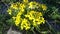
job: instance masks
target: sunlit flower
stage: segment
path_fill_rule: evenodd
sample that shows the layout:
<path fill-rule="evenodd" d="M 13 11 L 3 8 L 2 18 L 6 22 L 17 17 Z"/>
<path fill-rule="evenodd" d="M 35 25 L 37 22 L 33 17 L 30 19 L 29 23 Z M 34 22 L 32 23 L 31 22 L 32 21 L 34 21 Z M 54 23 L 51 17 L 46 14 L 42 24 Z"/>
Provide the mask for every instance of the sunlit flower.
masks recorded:
<path fill-rule="evenodd" d="M 11 16 L 12 11 L 13 10 L 9 9 L 7 11 Z"/>
<path fill-rule="evenodd" d="M 43 10 L 47 10 L 47 6 L 44 4 L 42 4 L 42 8 Z"/>
<path fill-rule="evenodd" d="M 17 16 L 15 21 L 15 25 L 18 26 L 21 20 L 20 16 Z"/>
<path fill-rule="evenodd" d="M 28 0 L 23 0 L 23 2 L 28 3 Z"/>
<path fill-rule="evenodd" d="M 30 29 L 30 25 L 28 21 L 25 19 L 23 19 L 21 25 L 21 29 L 22 31 L 25 27 L 25 31 L 26 30 Z"/>
<path fill-rule="evenodd" d="M 29 8 L 33 9 L 38 8 L 38 3 L 36 2 L 30 2 L 29 4 Z"/>
<path fill-rule="evenodd" d="M 12 18 L 15 20 L 17 18 L 13 16 Z"/>
<path fill-rule="evenodd" d="M 42 17 L 40 22 L 43 22 L 44 25 L 45 21 L 43 17 Z"/>
<path fill-rule="evenodd" d="M 28 30 L 32 28 L 30 27 L 35 27 L 43 23 L 45 23 L 45 21 L 43 17 L 43 13 L 42 10 L 39 9 L 47 10 L 47 6 L 43 4 L 40 4 L 34 1 L 35 2 L 28 2 L 28 0 L 24 0 L 20 3 L 21 2 L 14 3 L 13 2 L 7 11 L 11 16 L 12 18 L 10 19 L 13 19 L 15 25 L 21 29 L 21 30 L 25 30 L 23 29 Z M 12 21 L 12 23 L 13 23 L 13 22 Z"/>
<path fill-rule="evenodd" d="M 37 12 L 32 10 L 33 11 L 28 12 L 27 15 L 24 16 L 29 18 L 29 20 L 33 20 L 33 25 L 34 27 L 40 24 L 45 23 L 45 21 L 41 12 Z"/>
<path fill-rule="evenodd" d="M 13 3 L 13 5 L 12 3 L 10 7 L 14 9 L 18 9 L 18 5 L 15 3 Z"/>
<path fill-rule="evenodd" d="M 19 6 L 21 9 L 24 8 L 25 8 L 25 6 L 22 2 Z"/>

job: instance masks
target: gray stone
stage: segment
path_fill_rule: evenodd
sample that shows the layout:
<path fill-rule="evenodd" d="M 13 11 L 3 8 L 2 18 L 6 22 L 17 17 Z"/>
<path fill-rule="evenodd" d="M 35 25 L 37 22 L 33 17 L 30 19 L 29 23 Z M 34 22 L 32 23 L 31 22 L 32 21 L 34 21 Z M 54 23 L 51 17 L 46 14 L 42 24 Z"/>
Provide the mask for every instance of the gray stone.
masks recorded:
<path fill-rule="evenodd" d="M 12 30 L 12 27 L 10 27 L 10 28 L 7 32 L 7 34 L 22 34 L 22 33 L 18 31 Z"/>

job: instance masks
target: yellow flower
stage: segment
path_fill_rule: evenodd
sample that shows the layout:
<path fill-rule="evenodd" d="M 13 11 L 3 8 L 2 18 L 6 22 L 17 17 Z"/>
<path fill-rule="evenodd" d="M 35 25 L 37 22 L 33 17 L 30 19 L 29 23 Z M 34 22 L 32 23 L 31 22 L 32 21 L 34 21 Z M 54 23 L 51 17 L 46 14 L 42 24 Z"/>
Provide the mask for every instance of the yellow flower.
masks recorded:
<path fill-rule="evenodd" d="M 18 16 L 22 15 L 23 12 L 21 11 L 19 11 L 17 15 Z"/>
<path fill-rule="evenodd" d="M 24 11 L 23 7 L 21 10 L 22 11 Z"/>
<path fill-rule="evenodd" d="M 21 30 L 25 29 L 24 28 L 23 25 L 20 26 Z"/>
<path fill-rule="evenodd" d="M 34 16 L 32 15 L 34 12 L 35 11 L 31 11 L 29 12 L 24 16 L 26 17 L 30 18 L 28 19 L 30 20 L 34 19 Z"/>
<path fill-rule="evenodd" d="M 21 20 L 20 16 L 16 16 L 15 23 L 16 26 L 18 26 L 21 21 Z"/>
<path fill-rule="evenodd" d="M 40 24 L 40 20 L 38 19 L 34 19 L 33 21 L 33 25 L 34 27 Z"/>
<path fill-rule="evenodd" d="M 27 25 L 25 28 L 26 30 L 30 29 L 30 26 Z"/>
<path fill-rule="evenodd" d="M 34 17 L 30 15 L 26 15 L 24 16 L 29 18 L 29 20 L 35 19 L 34 18 Z"/>
<path fill-rule="evenodd" d="M 13 5 L 12 3 L 10 7 L 14 9 L 18 9 L 18 5 L 15 3 L 13 3 Z"/>
<path fill-rule="evenodd" d="M 17 18 L 13 16 L 12 19 L 16 20 L 15 19 Z"/>
<path fill-rule="evenodd" d="M 23 19 L 21 25 L 21 29 L 22 31 L 25 27 L 25 31 L 26 30 L 30 29 L 30 25 L 28 21 L 25 19 Z"/>
<path fill-rule="evenodd" d="M 28 0 L 23 0 L 23 2 L 28 3 Z"/>
<path fill-rule="evenodd" d="M 42 18 L 41 23 L 42 21 L 44 25 L 45 21 L 43 17 Z"/>
<path fill-rule="evenodd" d="M 13 10 L 9 9 L 7 11 L 11 16 L 12 11 Z"/>
<path fill-rule="evenodd" d="M 43 10 L 47 10 L 47 6 L 44 4 L 42 4 L 42 8 Z"/>
<path fill-rule="evenodd" d="M 20 2 L 16 2 L 17 5 L 20 5 Z"/>
<path fill-rule="evenodd" d="M 42 13 L 40 12 L 34 12 L 33 15 L 35 19 L 40 19 L 38 18 L 42 17 Z"/>
<path fill-rule="evenodd" d="M 24 9 L 25 8 L 25 4 L 22 3 L 19 5 L 20 9 Z"/>
<path fill-rule="evenodd" d="M 13 20 L 16 26 L 20 27 L 21 30 L 25 29 L 25 30 L 29 30 L 31 28 L 31 25 L 32 27 L 35 27 L 43 23 L 45 23 L 45 21 L 43 17 L 43 15 L 42 12 L 39 10 L 40 9 L 42 8 L 43 10 L 47 10 L 47 8 L 46 5 L 43 4 L 40 4 L 34 1 L 34 2 L 30 2 L 28 3 L 28 0 L 23 0 L 23 2 L 20 3 L 21 2 L 13 3 L 11 4 L 10 8 L 7 11 L 13 17 L 11 19 L 13 19 Z M 13 10 L 14 9 L 14 10 Z M 35 9 L 36 9 L 36 10 Z M 38 9 L 38 10 L 37 10 Z M 16 10 L 16 11 L 15 10 Z M 30 22 L 31 21 L 31 22 Z"/>
<path fill-rule="evenodd" d="M 34 19 L 33 22 L 33 26 L 36 27 L 36 26 L 41 24 L 44 23 L 45 23 L 45 21 L 43 17 L 40 21 L 40 19 Z"/>
<path fill-rule="evenodd" d="M 32 8 L 30 9 L 34 8 L 33 3 L 34 2 L 30 2 L 29 4 L 29 8 Z"/>
<path fill-rule="evenodd" d="M 25 6 L 26 5 L 21 3 L 19 6 L 20 7 L 20 11 L 24 11 Z"/>
<path fill-rule="evenodd" d="M 32 10 L 33 11 L 28 12 L 28 14 L 24 16 L 29 18 L 29 20 L 33 20 L 33 26 L 36 26 L 42 23 L 45 23 L 45 21 L 41 12 L 37 12 Z M 42 18 L 41 19 L 41 17 L 42 17 Z"/>
<path fill-rule="evenodd" d="M 36 2 L 30 2 L 29 4 L 29 8 L 33 9 L 38 8 L 39 4 Z"/>
<path fill-rule="evenodd" d="M 29 20 L 35 19 L 39 19 L 40 17 L 41 15 L 42 17 L 42 13 L 41 12 L 37 12 L 32 10 L 33 11 L 28 12 L 27 15 L 24 16 L 29 18 Z"/>

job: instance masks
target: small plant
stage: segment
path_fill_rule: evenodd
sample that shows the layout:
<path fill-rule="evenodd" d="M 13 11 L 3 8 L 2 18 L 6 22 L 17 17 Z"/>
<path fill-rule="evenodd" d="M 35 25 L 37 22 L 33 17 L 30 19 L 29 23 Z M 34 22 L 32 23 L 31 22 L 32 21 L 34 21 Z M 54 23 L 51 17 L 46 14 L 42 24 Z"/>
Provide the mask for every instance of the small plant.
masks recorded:
<path fill-rule="evenodd" d="M 47 10 L 47 6 L 45 4 L 41 4 L 37 2 L 33 1 L 29 2 L 28 0 L 24 0 L 21 2 L 12 3 L 10 7 L 9 7 L 7 11 L 12 17 L 10 20 L 11 20 L 11 23 L 13 23 L 18 27 L 19 27 L 20 30 L 33 30 L 35 28 L 40 28 L 37 26 L 40 26 L 40 24 L 44 24 L 45 22 L 45 21 L 44 17 L 43 17 L 46 10 Z"/>
<path fill-rule="evenodd" d="M 6 33 L 11 26 L 13 28 L 11 29 L 17 30 L 21 32 L 23 33 L 21 34 L 59 34 L 60 28 L 59 30 L 60 26 L 59 28 L 60 24 L 60 1 L 58 0 L 53 1 L 55 0 L 1 0 L 0 3 L 0 34 L 5 34 L 6 34 Z M 7 11 L 7 12 L 6 13 L 6 11 Z M 3 33 L 3 32 L 4 32 L 5 33 Z"/>

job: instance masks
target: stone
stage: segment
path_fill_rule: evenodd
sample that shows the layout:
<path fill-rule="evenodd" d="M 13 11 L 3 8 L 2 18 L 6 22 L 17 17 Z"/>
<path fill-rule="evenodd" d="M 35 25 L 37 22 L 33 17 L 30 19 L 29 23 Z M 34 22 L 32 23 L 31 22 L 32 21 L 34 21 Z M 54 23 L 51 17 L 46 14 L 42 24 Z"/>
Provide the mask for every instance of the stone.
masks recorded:
<path fill-rule="evenodd" d="M 7 32 L 7 34 L 22 34 L 22 33 L 18 31 L 12 30 L 12 27 L 10 27 L 10 28 Z"/>

